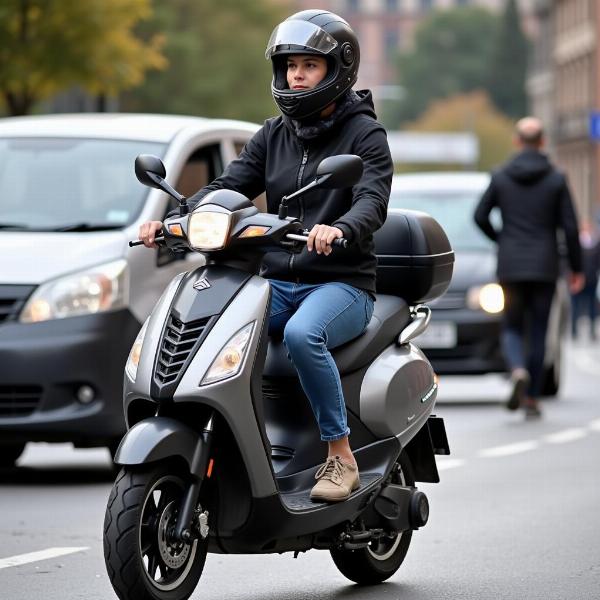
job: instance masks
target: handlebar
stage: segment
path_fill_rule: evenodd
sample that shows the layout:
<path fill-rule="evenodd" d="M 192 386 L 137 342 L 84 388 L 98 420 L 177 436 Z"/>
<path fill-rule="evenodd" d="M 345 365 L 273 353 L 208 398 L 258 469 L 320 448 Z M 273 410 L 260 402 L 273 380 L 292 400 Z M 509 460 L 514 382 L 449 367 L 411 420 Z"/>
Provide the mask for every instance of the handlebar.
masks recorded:
<path fill-rule="evenodd" d="M 344 248 L 348 248 L 348 240 L 344 238 L 337 238 L 333 240 L 331 245 Z M 287 234 L 285 238 L 297 241 L 302 241 L 306 242 L 308 239 L 308 235 L 292 234 Z"/>
<path fill-rule="evenodd" d="M 140 246 L 138 245 L 143 245 L 143 241 L 139 240 L 135 240 L 137 241 L 129 241 L 129 247 Z M 164 237 L 160 236 L 155 238 L 154 242 L 158 244 L 158 245 L 162 245 L 160 243 L 165 241 Z"/>

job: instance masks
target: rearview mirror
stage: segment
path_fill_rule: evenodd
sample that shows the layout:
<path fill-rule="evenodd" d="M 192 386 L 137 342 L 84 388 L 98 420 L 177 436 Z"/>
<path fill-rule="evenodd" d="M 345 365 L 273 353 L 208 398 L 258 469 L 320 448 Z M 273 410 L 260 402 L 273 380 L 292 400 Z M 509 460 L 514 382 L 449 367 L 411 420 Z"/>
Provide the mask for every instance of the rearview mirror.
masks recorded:
<path fill-rule="evenodd" d="M 148 154 L 141 154 L 136 157 L 135 162 L 135 173 L 138 180 L 144 185 L 158 189 L 164 189 L 156 178 L 164 179 L 166 176 L 166 170 L 162 161 L 156 156 Z"/>
<path fill-rule="evenodd" d="M 329 189 L 351 187 L 360 181 L 363 173 L 363 161 L 359 156 L 348 154 L 346 155 L 337 155 L 326 158 L 318 165 L 316 173 L 317 177 L 317 183 L 319 187 Z"/>

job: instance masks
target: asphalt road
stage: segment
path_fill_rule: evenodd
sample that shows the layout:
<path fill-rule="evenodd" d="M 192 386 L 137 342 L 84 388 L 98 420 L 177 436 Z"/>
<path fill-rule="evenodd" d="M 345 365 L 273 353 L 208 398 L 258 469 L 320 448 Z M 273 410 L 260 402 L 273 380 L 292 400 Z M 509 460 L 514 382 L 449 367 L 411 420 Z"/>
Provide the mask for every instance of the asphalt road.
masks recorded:
<path fill-rule="evenodd" d="M 507 413 L 497 401 L 506 393 L 506 384 L 494 378 L 442 379 L 437 414 L 444 417 L 453 456 L 439 458 L 442 483 L 422 486 L 430 498 L 431 516 L 427 526 L 415 533 L 405 564 L 388 583 L 368 588 L 353 585 L 337 572 L 327 552 L 315 550 L 299 556 L 209 556 L 202 580 L 192 598 L 198 600 L 353 599 L 472 600 L 590 600 L 600 598 L 600 353 L 600 347 L 581 342 L 569 349 L 563 391 L 559 400 L 545 402 L 543 419 L 527 423 L 520 414 Z M 101 532 L 105 506 L 113 476 L 105 450 L 73 450 L 67 446 L 29 445 L 16 471 L 0 473 L 0 600 L 107 600 L 116 598 L 104 569 Z"/>

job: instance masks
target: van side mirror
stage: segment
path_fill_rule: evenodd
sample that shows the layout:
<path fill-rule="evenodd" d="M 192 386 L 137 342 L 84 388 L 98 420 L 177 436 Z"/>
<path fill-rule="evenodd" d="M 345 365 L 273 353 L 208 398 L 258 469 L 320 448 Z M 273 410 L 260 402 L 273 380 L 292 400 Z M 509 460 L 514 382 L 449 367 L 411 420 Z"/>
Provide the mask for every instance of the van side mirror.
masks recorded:
<path fill-rule="evenodd" d="M 363 161 L 358 155 L 337 155 L 326 158 L 318 165 L 316 173 L 317 177 L 317 185 L 322 188 L 331 189 L 346 187 L 351 187 L 360 181 L 363 173 Z"/>

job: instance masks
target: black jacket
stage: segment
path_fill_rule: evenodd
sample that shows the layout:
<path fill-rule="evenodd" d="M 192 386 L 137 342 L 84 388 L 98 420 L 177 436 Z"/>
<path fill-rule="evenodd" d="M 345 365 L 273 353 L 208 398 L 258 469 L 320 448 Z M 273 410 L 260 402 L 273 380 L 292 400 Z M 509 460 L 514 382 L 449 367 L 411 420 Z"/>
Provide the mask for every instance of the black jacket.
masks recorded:
<path fill-rule="evenodd" d="M 298 255 L 286 251 L 269 253 L 264 257 L 262 275 L 269 278 L 306 283 L 342 282 L 373 292 L 375 288 L 376 259 L 372 234 L 381 227 L 386 218 L 393 168 L 385 131 L 376 120 L 370 92 L 363 91 L 354 96 L 354 101 L 326 132 L 311 139 L 300 139 L 294 123 L 281 117 L 269 119 L 245 146 L 239 158 L 230 163 L 222 175 L 190 198 L 190 204 L 195 204 L 211 191 L 218 189 L 232 189 L 252 199 L 266 191 L 267 211 L 276 214 L 282 197 L 314 180 L 318 163 L 326 157 L 339 154 L 356 154 L 364 160 L 364 173 L 359 183 L 352 188 L 329 190 L 314 190 L 289 203 L 289 216 L 298 217 L 309 230 L 316 224 L 324 224 L 338 227 L 351 242 L 346 250 L 335 248 L 329 256 L 307 251 L 306 246 Z"/>
<path fill-rule="evenodd" d="M 498 243 L 498 255 L 497 274 L 500 282 L 527 281 L 554 282 L 559 273 L 559 256 L 557 238 L 557 230 L 561 228 L 564 232 L 571 270 L 580 273 L 582 266 L 577 221 L 566 179 L 562 174 L 555 170 L 545 155 L 535 150 L 525 150 L 517 155 L 503 167 L 493 173 L 490 184 L 474 213 L 475 222 L 487 236 Z M 499 207 L 502 219 L 502 228 L 498 231 L 492 226 L 489 216 L 493 207 Z"/>

